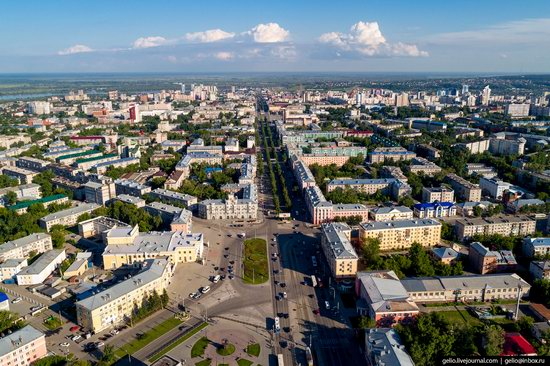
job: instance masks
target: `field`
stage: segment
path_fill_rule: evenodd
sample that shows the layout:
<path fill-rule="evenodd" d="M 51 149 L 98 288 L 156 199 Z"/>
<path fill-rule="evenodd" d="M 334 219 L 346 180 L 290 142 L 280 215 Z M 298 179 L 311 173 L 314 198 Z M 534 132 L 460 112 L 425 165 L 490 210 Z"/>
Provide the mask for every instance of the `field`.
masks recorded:
<path fill-rule="evenodd" d="M 244 265 L 243 282 L 250 284 L 260 284 L 269 280 L 267 250 L 267 242 L 263 239 L 255 238 L 253 239 L 247 239 L 244 243 L 244 252 L 243 267 Z"/>

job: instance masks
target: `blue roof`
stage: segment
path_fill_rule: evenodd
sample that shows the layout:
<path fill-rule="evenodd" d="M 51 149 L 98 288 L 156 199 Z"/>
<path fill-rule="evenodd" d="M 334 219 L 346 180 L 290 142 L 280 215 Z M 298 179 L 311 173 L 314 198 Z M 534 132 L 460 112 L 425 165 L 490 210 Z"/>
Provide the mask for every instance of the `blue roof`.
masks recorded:
<path fill-rule="evenodd" d="M 415 209 L 422 210 L 431 209 L 435 209 L 439 207 L 449 208 L 455 205 L 451 202 L 435 202 L 433 203 L 423 203 L 415 204 L 414 207 Z"/>
<path fill-rule="evenodd" d="M 205 167 L 204 170 L 206 174 L 215 172 L 223 171 L 223 168 L 219 167 Z"/>
<path fill-rule="evenodd" d="M 2 292 L 0 292 L 0 302 L 9 301 L 9 299 L 7 295 L 8 294 L 6 294 Z"/>

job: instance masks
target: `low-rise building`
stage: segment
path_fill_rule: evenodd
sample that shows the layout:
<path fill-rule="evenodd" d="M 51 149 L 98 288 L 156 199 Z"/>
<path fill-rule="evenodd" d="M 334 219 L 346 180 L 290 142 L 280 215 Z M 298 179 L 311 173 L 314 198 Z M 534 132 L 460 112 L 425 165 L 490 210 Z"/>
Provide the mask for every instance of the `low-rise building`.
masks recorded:
<path fill-rule="evenodd" d="M 542 261 L 533 261 L 530 263 L 529 270 L 530 274 L 532 275 L 533 279 L 550 279 L 550 261 L 546 260 Z"/>
<path fill-rule="evenodd" d="M 198 202 L 196 197 L 189 195 L 173 191 L 160 188 L 158 188 L 147 194 L 153 199 L 158 199 L 164 202 L 169 203 L 176 203 L 184 206 L 190 209 L 192 209 Z"/>
<path fill-rule="evenodd" d="M 457 214 L 461 216 L 467 217 L 471 217 L 475 216 L 476 210 L 483 212 L 492 207 L 497 205 L 488 201 L 482 201 L 480 202 L 465 202 L 456 204 L 457 208 Z"/>
<path fill-rule="evenodd" d="M 58 266 L 62 262 L 66 259 L 66 254 L 64 249 L 52 249 L 44 253 L 34 262 L 30 265 L 22 269 L 16 276 L 17 284 L 20 286 L 24 286 L 35 285 L 43 283 L 46 278 L 52 274 Z"/>
<path fill-rule="evenodd" d="M 130 225 L 127 224 L 118 220 L 103 216 L 99 216 L 88 220 L 82 221 L 78 224 L 78 229 L 79 235 L 85 238 L 89 238 L 93 237 L 102 238 L 104 243 L 107 232 L 112 229 L 117 227 L 126 228 L 130 228 Z"/>
<path fill-rule="evenodd" d="M 213 199 L 205 200 L 197 204 L 198 216 L 207 220 L 250 219 L 257 220 L 258 200 L 257 188 L 255 184 L 244 185 L 240 195 L 243 197 L 239 199 L 237 195 L 230 194 L 227 199 Z"/>
<path fill-rule="evenodd" d="M 524 239 L 523 246 L 523 254 L 527 257 L 531 258 L 539 256 L 544 257 L 550 254 L 550 237 L 540 237 L 534 238 L 528 237 Z"/>
<path fill-rule="evenodd" d="M 369 212 L 370 218 L 374 221 L 384 221 L 405 220 L 413 218 L 413 211 L 405 206 L 385 206 L 381 207 L 372 208 Z"/>
<path fill-rule="evenodd" d="M 133 205 L 139 208 L 141 208 L 145 207 L 146 203 L 147 202 L 143 199 L 139 197 L 131 195 L 126 194 L 122 194 L 117 196 L 114 198 L 114 201 L 120 201 L 120 202 Z"/>
<path fill-rule="evenodd" d="M 102 162 L 93 166 L 92 170 L 98 174 L 104 174 L 110 167 L 115 168 L 123 168 L 127 167 L 131 165 L 138 164 L 140 163 L 140 159 L 132 157 L 122 158 L 110 161 Z"/>
<path fill-rule="evenodd" d="M 357 310 L 360 315 L 366 315 L 376 321 L 377 326 L 391 326 L 404 320 L 409 320 L 419 314 L 419 309 L 399 280 L 398 276 L 392 271 L 375 271 L 373 272 L 358 272 L 355 287 L 356 294 L 359 299 L 357 303 Z"/>
<path fill-rule="evenodd" d="M 374 222 L 362 223 L 360 227 L 360 238 L 371 238 L 380 240 L 380 250 L 384 251 L 393 250 L 401 250 L 410 248 L 413 243 L 417 243 L 429 247 L 439 244 L 441 237 L 441 223 L 432 219 L 419 219 L 417 220 L 402 220 L 383 222 Z"/>
<path fill-rule="evenodd" d="M 83 203 L 78 206 L 74 207 L 44 216 L 39 221 L 39 225 L 47 231 L 49 231 L 52 226 L 56 225 L 71 226 L 77 224 L 78 217 L 86 213 L 91 214 L 95 210 L 100 207 L 102 207 L 97 204 L 93 203 Z"/>
<path fill-rule="evenodd" d="M 10 210 L 14 211 L 18 214 L 26 213 L 29 207 L 34 204 L 42 204 L 46 208 L 54 204 L 61 204 L 66 203 L 70 200 L 66 195 L 62 194 L 58 194 L 32 200 L 22 201 L 8 207 Z"/>
<path fill-rule="evenodd" d="M 124 266 L 135 266 L 140 264 L 143 260 L 160 257 L 165 257 L 169 259 L 171 263 L 175 265 L 181 263 L 191 263 L 196 262 L 202 259 L 204 247 L 203 235 L 200 233 L 188 233 L 181 231 L 140 233 L 137 226 L 133 228 L 116 228 L 111 230 L 106 237 L 106 247 L 103 253 L 103 261 L 105 269 L 115 269 Z"/>
<path fill-rule="evenodd" d="M 27 169 L 40 172 L 46 169 L 46 168 L 51 162 L 36 158 L 32 157 L 19 157 L 16 163 L 16 166 L 20 168 Z"/>
<path fill-rule="evenodd" d="M 395 329 L 389 328 L 372 328 L 365 330 L 365 357 L 369 366 L 382 366 L 386 365 L 397 366 L 414 366 L 414 362 L 410 356 L 406 351 L 405 347 L 401 341 L 399 335 Z"/>
<path fill-rule="evenodd" d="M 438 187 L 423 187 L 422 192 L 422 202 L 454 202 L 454 190 L 444 185 Z"/>
<path fill-rule="evenodd" d="M 456 206 L 451 202 L 436 202 L 432 203 L 420 203 L 414 205 L 414 215 L 419 218 L 439 218 L 455 216 L 457 211 Z"/>
<path fill-rule="evenodd" d="M 395 183 L 398 180 L 394 178 L 382 178 L 380 179 L 335 179 L 327 183 L 327 192 L 331 192 L 338 188 L 344 190 L 348 188 L 357 191 L 367 194 L 373 194 L 380 191 L 384 194 L 390 194 L 391 190 L 391 185 Z"/>
<path fill-rule="evenodd" d="M 470 244 L 468 257 L 470 265 L 475 271 L 481 274 L 511 271 L 516 270 L 517 262 L 512 252 L 508 250 L 493 251 L 478 242 L 475 242 Z"/>
<path fill-rule="evenodd" d="M 430 254 L 435 260 L 444 264 L 449 265 L 453 263 L 457 260 L 460 255 L 460 253 L 453 249 L 448 247 L 439 247 L 437 248 L 432 248 L 430 252 Z"/>
<path fill-rule="evenodd" d="M 47 251 L 53 249 L 51 235 L 44 233 L 36 233 L 21 238 L 6 242 L 0 245 L 0 263 L 9 259 L 14 259 L 29 258 L 30 254 L 33 253 L 39 254 Z"/>
<path fill-rule="evenodd" d="M 330 269 L 332 276 L 336 279 L 355 277 L 359 257 L 358 256 L 350 241 L 351 237 L 351 229 L 346 223 L 328 223 L 322 225 L 321 247 Z"/>
<path fill-rule="evenodd" d="M 47 356 L 48 352 L 46 344 L 45 334 L 30 325 L 28 325 L 20 329 L 6 335 L 0 339 L 0 365 L 12 366 L 28 366 L 42 358 Z"/>
<path fill-rule="evenodd" d="M 497 176 L 497 172 L 496 171 L 493 167 L 489 167 L 484 164 L 480 163 L 468 163 L 470 164 L 466 164 L 466 168 L 468 176 L 469 175 L 476 175 L 484 177 L 490 179 Z"/>
<path fill-rule="evenodd" d="M 370 163 L 383 163 L 389 161 L 403 161 L 410 160 L 416 157 L 416 154 L 405 149 L 401 147 L 379 147 L 368 153 Z"/>
<path fill-rule="evenodd" d="M 42 197 L 41 191 L 40 189 L 40 185 L 32 183 L 28 184 L 20 185 L 13 187 L 8 187 L 0 189 L 0 197 L 4 197 L 8 192 L 14 192 L 18 200 L 26 199 L 38 199 Z"/>
<path fill-rule="evenodd" d="M 132 180 L 122 179 L 116 179 L 115 182 L 115 191 L 117 196 L 119 195 L 126 194 L 138 197 L 141 197 L 147 193 L 151 192 L 151 187 L 139 183 Z"/>
<path fill-rule="evenodd" d="M 466 218 L 460 219 L 455 222 L 455 230 L 458 240 L 461 241 L 467 240 L 477 234 L 486 235 L 499 234 L 505 236 L 525 236 L 534 234 L 536 230 L 536 221 L 529 216 L 521 215 L 511 216 L 513 215 L 502 215 L 498 216 L 480 218 Z"/>
<path fill-rule="evenodd" d="M 192 230 L 192 213 L 185 209 L 167 204 L 158 202 L 152 202 L 144 206 L 144 210 L 154 216 L 160 216 L 163 221 L 164 225 L 170 225 L 171 231 L 182 231 L 189 234 Z"/>
<path fill-rule="evenodd" d="M 18 179 L 21 184 L 28 184 L 32 183 L 33 179 L 39 173 L 37 172 L 22 168 L 10 166 L 6 166 L 1 168 L 2 174 L 13 178 Z"/>
<path fill-rule="evenodd" d="M 8 259 L 1 263 L 0 264 L 0 281 L 3 281 L 5 283 L 15 283 L 16 276 L 22 269 L 28 265 L 27 259 L 17 258 L 19 259 Z"/>
<path fill-rule="evenodd" d="M 528 296 L 531 286 L 517 274 L 507 274 L 466 275 L 460 276 L 403 278 L 401 282 L 413 300 L 417 302 L 449 302 L 472 301 L 488 301 L 500 299 L 517 299 L 519 290 L 521 298 Z"/>
<path fill-rule="evenodd" d="M 104 205 L 116 196 L 115 191 L 115 186 L 113 182 L 107 183 L 103 183 L 99 182 L 89 181 L 83 185 L 84 189 L 84 194 L 86 202 L 96 203 L 100 205 Z"/>
<path fill-rule="evenodd" d="M 407 168 L 411 173 L 418 174 L 423 174 L 427 176 L 432 176 L 441 172 L 442 168 L 430 161 L 424 158 L 420 157 L 416 157 L 412 159 L 412 164 Z"/>
<path fill-rule="evenodd" d="M 143 270 L 136 275 L 110 287 L 103 291 L 77 302 L 76 307 L 77 323 L 85 329 L 97 333 L 109 328 L 122 324 L 130 318 L 136 306 L 140 306 L 143 300 L 144 296 L 148 296 L 155 292 L 160 295 L 169 285 L 172 274 L 172 266 L 167 258 L 157 258 L 155 259 L 145 259 L 142 263 Z"/>

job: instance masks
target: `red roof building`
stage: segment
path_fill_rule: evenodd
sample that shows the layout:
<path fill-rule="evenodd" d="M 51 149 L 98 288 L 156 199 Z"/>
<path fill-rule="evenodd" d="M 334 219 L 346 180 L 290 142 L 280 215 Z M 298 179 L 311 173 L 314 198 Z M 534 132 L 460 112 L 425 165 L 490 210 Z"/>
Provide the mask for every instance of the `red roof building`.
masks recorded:
<path fill-rule="evenodd" d="M 502 356 L 537 356 L 536 350 L 521 334 L 517 333 L 505 333 L 505 341 L 501 355 Z"/>

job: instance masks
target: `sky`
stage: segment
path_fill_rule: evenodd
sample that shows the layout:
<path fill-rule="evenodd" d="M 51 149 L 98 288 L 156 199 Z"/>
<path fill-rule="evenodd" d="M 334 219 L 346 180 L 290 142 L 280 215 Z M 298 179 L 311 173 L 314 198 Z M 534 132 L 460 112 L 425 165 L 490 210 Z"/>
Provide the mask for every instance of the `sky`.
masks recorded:
<path fill-rule="evenodd" d="M 217 1 L 164 0 L 159 2 L 135 0 L 108 1 L 104 0 L 21 0 L 2 3 L 0 15 L 0 73 L 115 72 L 400 72 L 543 73 L 550 73 L 550 1 L 546 0 L 469 0 L 453 1 L 431 0 L 405 1 L 339 0 Z"/>

